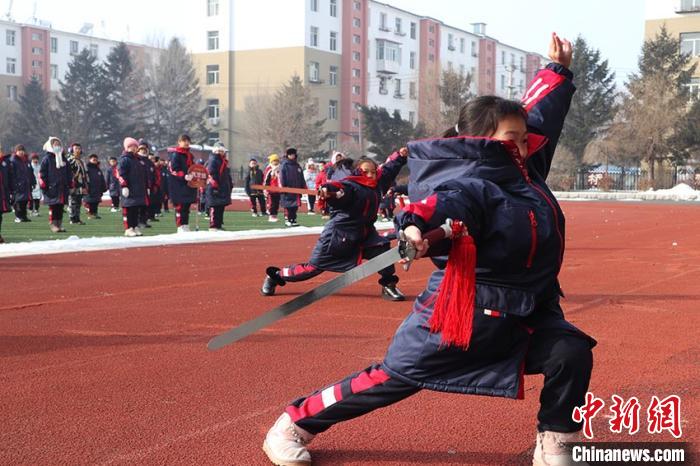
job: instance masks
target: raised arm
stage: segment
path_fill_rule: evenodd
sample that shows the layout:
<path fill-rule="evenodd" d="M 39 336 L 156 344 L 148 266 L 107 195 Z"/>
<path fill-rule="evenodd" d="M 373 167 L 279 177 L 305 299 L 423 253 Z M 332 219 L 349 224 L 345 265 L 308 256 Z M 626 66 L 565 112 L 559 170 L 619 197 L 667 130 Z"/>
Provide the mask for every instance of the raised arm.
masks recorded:
<path fill-rule="evenodd" d="M 528 130 L 532 133 L 546 137 L 547 141 L 545 145 L 530 153 L 528 163 L 545 178 L 548 174 L 559 137 L 563 128 L 564 120 L 568 111 L 575 88 L 572 81 L 573 75 L 568 68 L 571 63 L 572 52 L 571 43 L 567 40 L 561 39 L 554 33 L 550 43 L 549 56 L 552 61 L 545 69 L 539 71 L 528 88 L 523 98 L 523 104 L 528 113 Z"/>
<path fill-rule="evenodd" d="M 393 153 L 381 167 L 381 171 L 378 175 L 378 184 L 383 194 L 387 192 L 392 185 L 402 168 L 406 165 L 408 153 L 408 149 L 404 147 L 398 151 Z"/>

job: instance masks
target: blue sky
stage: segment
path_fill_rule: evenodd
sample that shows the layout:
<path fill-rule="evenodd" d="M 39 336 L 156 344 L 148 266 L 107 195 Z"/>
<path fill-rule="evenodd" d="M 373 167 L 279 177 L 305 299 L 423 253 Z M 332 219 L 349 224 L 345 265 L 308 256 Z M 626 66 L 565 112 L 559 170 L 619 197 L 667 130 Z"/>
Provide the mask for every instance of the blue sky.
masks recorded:
<path fill-rule="evenodd" d="M 573 38 L 582 34 L 592 46 L 601 50 L 603 56 L 608 59 L 612 70 L 616 72 L 620 85 L 624 82 L 627 75 L 636 70 L 638 57 L 643 40 L 644 18 L 644 0 L 430 0 L 387 0 L 383 2 L 416 13 L 433 17 L 458 28 L 471 30 L 470 22 L 487 22 L 487 34 L 516 47 L 546 54 L 549 35 L 553 30 L 565 37 Z M 56 28 L 78 32 L 83 23 L 90 22 L 95 25 L 95 34 L 117 39 L 139 42 L 169 37 L 186 27 L 186 11 L 195 2 L 204 0 L 14 0 L 12 14 L 17 21 L 24 21 L 32 17 L 35 3 L 37 18 L 51 21 Z M 0 15 L 5 16 L 10 0 L 0 0 Z"/>

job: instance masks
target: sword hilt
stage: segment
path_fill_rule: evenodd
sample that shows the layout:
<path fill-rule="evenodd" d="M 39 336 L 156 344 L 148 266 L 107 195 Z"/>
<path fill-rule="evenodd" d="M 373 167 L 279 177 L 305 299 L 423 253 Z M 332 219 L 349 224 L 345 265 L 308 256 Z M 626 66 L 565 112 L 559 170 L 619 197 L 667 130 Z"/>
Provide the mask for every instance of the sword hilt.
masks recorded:
<path fill-rule="evenodd" d="M 422 235 L 423 239 L 428 241 L 428 249 L 445 239 L 451 238 L 453 229 L 453 222 L 451 219 L 447 219 L 445 223 L 441 226 L 429 231 Z M 399 245 L 401 256 L 409 261 L 403 264 L 404 271 L 408 271 L 412 262 L 414 259 L 417 252 L 413 244 L 406 239 L 403 231 L 400 231 L 399 236 Z M 425 256 L 429 255 L 426 251 Z"/>

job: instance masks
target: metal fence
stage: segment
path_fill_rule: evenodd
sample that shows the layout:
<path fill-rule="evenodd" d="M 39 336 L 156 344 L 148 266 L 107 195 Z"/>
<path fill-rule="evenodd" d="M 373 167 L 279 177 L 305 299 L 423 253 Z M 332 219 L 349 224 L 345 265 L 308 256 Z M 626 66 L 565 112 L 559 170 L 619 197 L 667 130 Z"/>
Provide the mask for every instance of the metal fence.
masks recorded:
<path fill-rule="evenodd" d="M 683 168 L 656 170 L 654 174 L 655 179 L 651 180 L 648 171 L 635 168 L 619 168 L 615 170 L 607 171 L 596 169 L 580 169 L 569 174 L 551 174 L 548 183 L 553 189 L 566 191 L 571 190 L 579 191 L 586 190 L 621 191 L 644 191 L 650 189 L 669 189 L 681 183 L 685 183 L 696 189 L 700 189 L 700 169 L 689 169 Z"/>

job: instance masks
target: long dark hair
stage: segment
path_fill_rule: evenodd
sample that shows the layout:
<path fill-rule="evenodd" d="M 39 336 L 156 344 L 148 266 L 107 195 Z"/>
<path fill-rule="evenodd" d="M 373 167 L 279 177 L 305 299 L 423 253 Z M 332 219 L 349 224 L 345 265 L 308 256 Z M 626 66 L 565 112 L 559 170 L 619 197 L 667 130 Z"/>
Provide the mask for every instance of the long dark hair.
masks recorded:
<path fill-rule="evenodd" d="M 442 137 L 471 136 L 479 137 L 482 136 L 489 136 L 495 132 L 500 121 L 509 116 L 521 116 L 526 122 L 527 118 L 527 114 L 521 103 L 516 101 L 510 100 L 495 96 L 481 96 L 473 99 L 466 103 L 460 110 L 459 119 L 455 127 L 449 128 L 443 133 Z"/>

